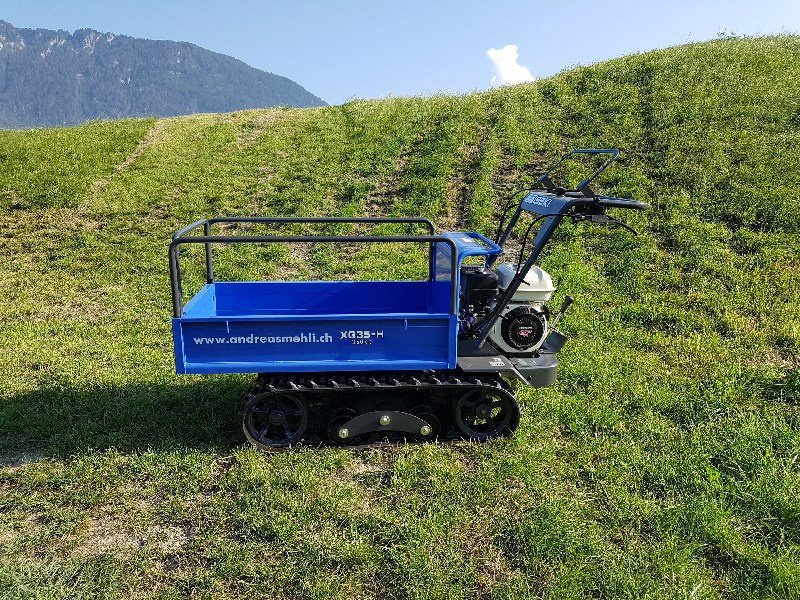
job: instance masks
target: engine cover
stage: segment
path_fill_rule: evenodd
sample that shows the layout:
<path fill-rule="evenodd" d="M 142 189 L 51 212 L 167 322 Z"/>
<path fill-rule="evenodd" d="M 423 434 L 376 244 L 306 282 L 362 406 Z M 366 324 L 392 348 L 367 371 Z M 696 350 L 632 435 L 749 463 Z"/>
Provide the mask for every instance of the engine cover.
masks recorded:
<path fill-rule="evenodd" d="M 547 321 L 544 313 L 539 309 L 528 304 L 510 304 L 504 311 L 498 323 L 493 327 L 490 338 L 499 349 L 509 354 L 530 354 L 539 348 L 547 336 L 548 330 Z"/>
<path fill-rule="evenodd" d="M 549 274 L 537 265 L 533 265 L 526 273 L 511 302 L 543 303 L 549 301 L 556 288 Z M 496 269 L 500 289 L 506 289 L 517 274 L 516 266 L 506 263 L 502 263 Z"/>

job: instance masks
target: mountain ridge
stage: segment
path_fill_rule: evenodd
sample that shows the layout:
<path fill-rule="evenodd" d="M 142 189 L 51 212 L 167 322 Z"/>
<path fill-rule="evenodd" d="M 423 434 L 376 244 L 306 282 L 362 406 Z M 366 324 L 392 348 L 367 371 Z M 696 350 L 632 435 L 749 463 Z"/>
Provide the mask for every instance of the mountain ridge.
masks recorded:
<path fill-rule="evenodd" d="M 85 28 L 74 31 L 20 28 L 0 19 L 0 128 L 21 128 L 79 124 L 92 119 L 156 116 L 165 117 L 205 112 L 223 112 L 285 105 L 300 108 L 324 106 L 325 102 L 289 78 L 257 69 L 238 59 L 208 50 L 189 42 L 143 39 Z"/>

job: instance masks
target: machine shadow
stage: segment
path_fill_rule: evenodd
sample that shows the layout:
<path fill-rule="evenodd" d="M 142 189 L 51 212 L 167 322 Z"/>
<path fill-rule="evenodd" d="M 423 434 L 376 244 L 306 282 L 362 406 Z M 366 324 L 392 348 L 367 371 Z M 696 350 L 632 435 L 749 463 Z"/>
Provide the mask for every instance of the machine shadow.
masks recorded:
<path fill-rule="evenodd" d="M 91 450 L 117 449 L 123 451 L 157 450 L 172 451 L 202 450 L 224 451 L 243 444 L 239 411 L 251 380 L 239 377 L 214 377 L 186 384 L 177 382 L 145 383 L 123 386 L 108 385 L 77 387 L 58 385 L 16 395 L 0 402 L 0 450 L 11 451 L 34 449 L 43 455 L 63 456 Z"/>

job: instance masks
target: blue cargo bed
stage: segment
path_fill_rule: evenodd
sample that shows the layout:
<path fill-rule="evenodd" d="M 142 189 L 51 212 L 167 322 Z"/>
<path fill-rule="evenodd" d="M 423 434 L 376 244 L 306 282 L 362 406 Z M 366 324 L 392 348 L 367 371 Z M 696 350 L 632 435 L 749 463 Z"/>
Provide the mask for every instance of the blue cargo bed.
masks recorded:
<path fill-rule="evenodd" d="M 376 218 L 222 217 L 197 221 L 176 232 L 170 245 L 170 272 L 173 306 L 173 333 L 177 373 L 272 373 L 456 369 L 457 365 L 459 269 L 465 257 L 500 255 L 502 248 L 475 232 L 455 232 L 436 235 L 430 220 L 417 218 Z M 231 243 L 265 244 L 286 243 L 311 243 L 424 244 L 428 249 L 428 279 L 420 281 L 379 281 L 233 282 L 215 281 L 211 244 Z M 429 235 L 210 235 L 212 225 L 219 223 L 271 225 L 293 223 L 326 225 L 359 223 L 367 225 L 396 224 L 423 226 Z M 184 244 L 201 244 L 205 247 L 206 285 L 184 306 L 179 251 Z M 204 236 L 191 236 L 186 234 L 203 227 Z"/>
<path fill-rule="evenodd" d="M 451 313 L 451 281 L 315 281 L 311 282 L 218 282 L 206 284 L 186 305 L 181 316 L 172 319 L 177 373 L 313 372 L 334 371 L 445 369 L 456 367 L 457 317 Z"/>

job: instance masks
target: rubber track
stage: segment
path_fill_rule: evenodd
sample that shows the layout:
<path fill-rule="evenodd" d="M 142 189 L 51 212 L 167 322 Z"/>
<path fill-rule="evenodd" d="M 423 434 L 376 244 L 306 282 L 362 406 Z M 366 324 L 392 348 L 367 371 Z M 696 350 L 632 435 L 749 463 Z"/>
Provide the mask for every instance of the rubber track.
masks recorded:
<path fill-rule="evenodd" d="M 518 408 L 515 396 L 509 383 L 496 373 L 466 373 L 460 370 L 448 371 L 353 372 L 309 374 L 261 374 L 248 393 L 245 403 L 256 396 L 266 393 L 302 393 L 310 405 L 309 418 L 315 418 L 315 399 L 336 398 L 346 405 L 356 400 L 369 402 L 370 396 L 377 400 L 384 398 L 387 393 L 420 393 L 429 392 L 428 399 L 438 398 L 438 404 L 449 403 L 449 411 L 452 415 L 452 405 L 459 396 L 473 389 L 486 389 L 505 396 Z M 381 434 L 368 434 L 373 438 L 361 443 L 333 444 L 317 430 L 302 440 L 301 445 L 312 446 L 327 445 L 352 449 L 360 449 L 404 443 L 430 443 L 411 438 L 402 433 L 388 432 Z M 441 423 L 442 428 L 435 440 L 440 442 L 465 440 L 451 423 Z M 293 446 L 280 447 L 266 446 L 253 439 L 245 429 L 245 436 L 252 445 L 263 451 L 273 453 L 287 450 Z M 449 401 L 441 399 L 442 394 L 450 395 Z M 513 433 L 511 428 L 504 436 Z"/>

